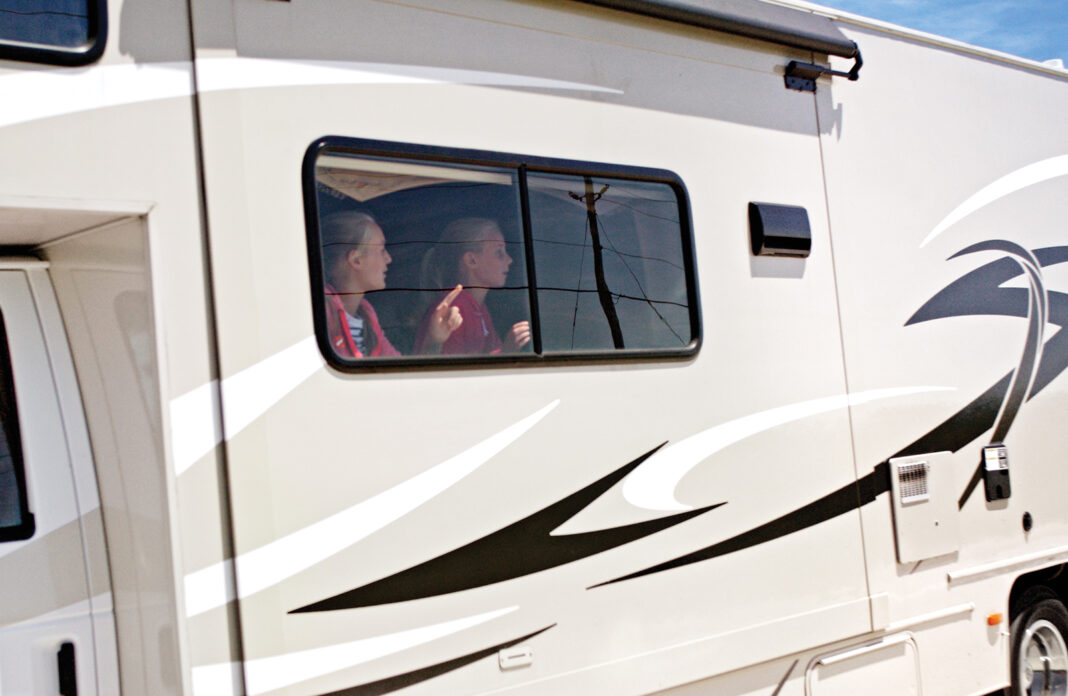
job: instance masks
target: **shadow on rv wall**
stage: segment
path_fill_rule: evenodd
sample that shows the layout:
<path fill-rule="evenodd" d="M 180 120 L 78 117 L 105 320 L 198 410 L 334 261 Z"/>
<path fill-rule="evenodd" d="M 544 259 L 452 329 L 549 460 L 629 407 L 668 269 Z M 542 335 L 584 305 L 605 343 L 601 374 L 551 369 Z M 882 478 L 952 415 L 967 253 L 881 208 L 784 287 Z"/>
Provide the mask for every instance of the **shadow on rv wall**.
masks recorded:
<path fill-rule="evenodd" d="M 832 89 L 817 89 L 816 98 L 816 105 L 819 131 L 821 135 L 833 136 L 835 140 L 840 140 L 842 136 L 844 111 L 842 102 L 835 102 Z"/>
<path fill-rule="evenodd" d="M 953 551 L 953 552 L 913 562 L 896 564 L 896 573 L 899 578 L 911 575 L 917 572 L 931 572 L 936 570 L 948 568 L 959 560 L 959 551 Z"/>
<path fill-rule="evenodd" d="M 486 16 L 429 12 L 398 4 L 381 3 L 371 6 L 346 0 L 320 0 L 314 3 L 263 2 L 242 4 L 238 12 L 227 3 L 194 2 L 198 49 L 232 49 L 237 57 L 297 61 L 313 83 L 318 61 L 330 61 L 329 78 L 337 81 L 339 67 L 351 64 L 355 80 L 369 71 L 403 79 L 475 85 L 482 89 L 516 91 L 633 107 L 788 133 L 814 135 L 816 130 L 811 93 L 785 89 L 782 75 L 790 59 L 811 60 L 807 52 L 771 48 L 771 56 L 753 42 L 692 27 L 664 26 L 640 19 L 621 21 L 614 14 L 574 3 L 547 10 L 532 3 L 523 10 L 522 26 L 514 21 L 515 3 L 486 6 Z M 120 50 L 140 61 L 186 60 L 188 55 L 186 4 L 161 0 L 126 0 L 122 8 L 119 34 Z M 517 113 L 517 127 L 540 128 L 542 111 Z M 613 42 L 604 41 L 605 29 L 619 35 Z M 821 85 L 817 95 L 826 95 L 836 86 Z M 722 141 L 698 144 L 722 150 Z M 662 134 L 648 131 L 642 135 L 654 140 Z M 480 37 L 479 41 L 457 41 L 464 36 Z M 590 127 L 591 122 L 573 124 L 576 129 Z M 489 44 L 505 50 L 486 50 Z M 404 27 L 400 42 L 397 27 Z"/>
<path fill-rule="evenodd" d="M 169 0 L 125 0 L 122 4 L 118 35 L 118 46 L 121 53 L 132 57 L 139 63 L 190 61 L 189 21 L 187 3 L 176 3 Z"/>
<path fill-rule="evenodd" d="M 806 259 L 800 258 L 757 256 L 749 256 L 750 273 L 751 277 L 759 278 L 801 279 L 804 275 L 806 264 Z"/>

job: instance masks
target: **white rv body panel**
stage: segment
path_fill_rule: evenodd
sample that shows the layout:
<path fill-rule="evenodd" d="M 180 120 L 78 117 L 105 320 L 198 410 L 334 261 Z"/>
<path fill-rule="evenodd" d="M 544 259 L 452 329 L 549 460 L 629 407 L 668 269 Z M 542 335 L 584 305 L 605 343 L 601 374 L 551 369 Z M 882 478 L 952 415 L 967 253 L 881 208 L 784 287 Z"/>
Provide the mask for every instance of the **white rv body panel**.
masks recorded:
<path fill-rule="evenodd" d="M 957 387 L 905 407 L 889 401 L 879 410 L 853 412 L 853 437 L 859 472 L 916 441 L 987 393 L 986 406 L 996 412 L 1004 398 L 986 391 L 1019 366 L 1026 351 L 1027 317 L 1007 313 L 996 292 L 1028 294 L 1023 278 L 993 281 L 995 288 L 978 278 L 948 300 L 962 308 L 943 319 L 911 322 L 914 314 L 952 282 L 1005 256 L 992 250 L 957 253 L 988 240 L 1008 240 L 1030 250 L 1062 246 L 1068 186 L 1068 136 L 1054 124 L 1068 104 L 1068 93 L 1046 75 L 1001 66 L 948 51 L 932 51 L 921 40 L 852 28 L 847 33 L 864 47 L 866 95 L 857 94 L 859 84 L 842 82 L 819 101 L 835 257 L 840 296 L 849 390 L 935 380 Z M 1008 500 L 986 502 L 982 483 L 960 509 L 960 551 L 914 565 L 895 563 L 891 519 L 877 506 L 864 509 L 865 544 L 872 592 L 888 594 L 890 621 L 962 602 L 974 603 L 973 626 L 995 611 L 1017 575 L 1049 563 L 1049 558 L 1026 560 L 1041 549 L 1059 550 L 1065 533 L 1057 452 L 1065 445 L 1062 430 L 1047 415 L 1064 412 L 1064 393 L 1055 381 L 1028 397 L 1004 441 L 1011 453 L 1012 480 L 1019 481 Z M 997 676 L 1003 662 L 997 658 L 954 670 L 949 654 L 971 642 L 976 651 L 1004 644 L 1003 627 L 952 631 L 953 620 L 942 620 L 944 640 L 918 635 L 925 685 L 974 684 L 973 691 Z M 927 449 L 953 449 L 956 470 L 955 500 L 963 494 L 996 427 L 982 427 L 967 437 L 933 435 Z M 1040 269 L 1050 306 L 1042 363 L 1058 362 L 1059 300 L 1065 290 L 1065 267 L 1052 259 Z M 994 563 L 1017 568 L 1015 573 L 974 574 L 970 571 Z M 929 107 L 935 103 L 954 103 L 953 111 Z M 1025 532 L 1023 514 L 1033 517 L 1034 527 Z M 938 80 L 915 80 L 920 73 L 940 75 Z M 885 302 L 890 287 L 901 303 Z M 902 158 L 900 143 L 907 138 L 909 150 Z"/>
<path fill-rule="evenodd" d="M 178 495 L 165 453 L 174 437 L 165 423 L 169 399 L 213 380 L 194 133 L 187 11 L 182 3 L 163 2 L 148 7 L 112 2 L 108 4 L 110 40 L 97 63 L 74 68 L 0 60 L 0 78 L 3 167 L 0 173 L 0 238 L 7 249 L 30 250 L 51 263 L 48 276 L 56 295 L 80 390 L 72 398 L 87 422 L 101 505 L 82 512 L 82 527 L 96 518 L 92 575 L 103 584 L 85 599 L 111 598 L 112 608 L 95 628 L 99 643 L 112 631 L 110 652 L 98 648 L 96 659 L 100 693 L 182 693 L 188 680 L 189 644 L 207 642 L 179 622 L 181 563 Z M 191 502 L 196 519 L 215 519 L 215 533 L 189 541 L 223 556 L 218 493 L 214 498 Z M 41 590 L 42 614 L 66 609 L 69 603 Z M 4 596 L 0 623 L 6 626 L 18 597 Z M 79 670 L 93 663 L 79 645 L 75 656 Z M 210 639 L 226 647 L 230 642 L 225 631 L 212 630 Z M 31 499 L 31 509 L 38 515 L 50 508 L 43 500 Z M 11 685 L 11 693 L 43 693 L 35 686 L 20 690 Z M 92 681 L 78 679 L 79 693 L 92 689 Z M 57 573 L 62 570 L 71 559 L 55 557 Z M 55 678 L 55 649 L 46 673 Z"/>
<path fill-rule="evenodd" d="M 35 535 L 0 543 L 3 582 L 23 577 L 22 557 L 52 564 L 68 591 L 37 584 L 0 597 L 0 692 L 59 690 L 53 657 L 63 641 L 74 640 L 79 693 L 224 694 L 775 694 L 985 694 L 1010 684 L 1011 620 L 1065 590 L 1057 575 L 1068 558 L 1068 520 L 1060 509 L 1068 350 L 1062 350 L 1068 137 L 1059 123 L 1068 103 L 1065 73 L 848 16 L 825 21 L 826 31 L 864 51 L 859 80 L 819 76 L 813 92 L 786 88 L 783 77 L 791 60 L 848 70 L 860 60 L 592 5 L 491 0 L 135 2 L 111 0 L 104 54 L 86 67 L 37 66 L 0 57 L 0 245 L 41 260 L 14 264 L 26 325 L 14 325 L 2 287 Z M 346 362 L 326 347 L 316 158 L 327 151 L 343 169 L 359 159 L 500 173 L 513 159 L 547 171 L 675 182 L 687 284 L 682 297 L 699 331 L 663 353 L 548 355 L 546 360 Z M 750 242 L 750 203 L 803 207 L 812 249 L 806 257 L 756 255 Z M 1011 494 L 988 502 L 981 469 L 986 445 L 1006 447 Z M 404 274 L 402 225 L 378 215 L 394 257 L 386 289 Z M 50 363 L 24 367 L 16 337 L 37 332 Z M 760 13 L 800 7 L 824 20 L 837 14 L 803 3 L 737 2 Z M 397 204 L 437 235 L 446 213 Z M 526 169 L 521 169 L 523 221 L 508 243 L 531 235 Z M 890 478 L 896 461 L 924 480 L 921 494 Z M 30 396 L 53 399 L 49 418 L 31 416 Z M 65 529 L 71 550 L 51 543 Z"/>
<path fill-rule="evenodd" d="M 231 231 L 213 239 L 212 259 L 227 275 L 216 288 L 224 425 L 240 419 L 243 395 L 225 389 L 230 376 L 295 345 L 312 331 L 306 271 L 291 264 L 302 252 L 303 202 L 279 171 L 297 171 L 309 142 L 327 133 L 669 168 L 683 178 L 690 190 L 702 286 L 722 289 L 704 307 L 709 335 L 696 361 L 626 370 L 610 365 L 533 370 L 365 375 L 359 385 L 319 370 L 250 425 L 227 437 L 247 692 L 325 690 L 389 677 L 556 625 L 554 641 L 537 640 L 533 667 L 504 674 L 493 666 L 424 685 L 428 693 L 516 687 L 570 694 L 597 684 L 615 693 L 641 693 L 796 651 L 816 632 L 824 643 L 871 630 L 856 513 L 795 537 L 778 550 L 779 561 L 757 554 L 725 558 L 712 577 L 694 567 L 665 577 L 587 591 L 590 586 L 688 550 L 692 541 L 668 535 L 584 562 L 470 592 L 373 609 L 355 626 L 345 610 L 314 617 L 288 611 L 401 570 L 473 541 L 559 500 L 667 441 L 667 447 L 722 424 L 781 407 L 845 394 L 828 253 L 800 262 L 747 258 L 747 237 L 710 231 L 745 227 L 745 206 L 727 204 L 746 195 L 807 206 L 819 246 L 828 247 L 812 97 L 786 91 L 765 57 L 728 45 L 716 59 L 683 60 L 690 81 L 731 85 L 731 101 L 695 99 L 665 111 L 659 54 L 637 47 L 647 31 L 623 29 L 609 56 L 594 54 L 595 25 L 566 40 L 541 28 L 563 22 L 557 11 L 539 11 L 521 39 L 535 54 L 598 56 L 592 66 L 568 60 L 540 68 L 535 76 L 600 87 L 593 103 L 564 94 L 529 94 L 515 68 L 479 51 L 462 63 L 499 76 L 500 86 L 434 83 L 361 84 L 221 91 L 200 95 L 210 225 Z M 743 439 L 678 482 L 677 498 L 691 507 L 728 503 L 689 525 L 700 539 L 728 538 L 766 521 L 765 505 L 785 512 L 852 481 L 846 402 L 835 408 L 768 426 L 759 446 L 765 465 L 731 466 L 756 444 Z M 327 518 L 402 488 L 411 480 L 550 405 L 558 404 L 527 434 L 430 499 L 367 522 L 369 528 L 263 587 L 254 554 Z M 404 8 L 359 8 L 361 35 L 319 33 L 326 16 L 339 23 L 356 8 L 338 3 L 293 15 L 296 36 L 314 35 L 316 54 L 355 71 L 382 54 L 380 27 L 404 25 L 417 35 L 491 32 L 489 20 L 509 8 L 489 3 L 447 16 Z M 516 611 L 445 641 L 412 645 L 365 664 L 358 651 L 319 668 L 315 653 L 357 641 L 391 643 L 392 635 L 517 606 Z M 630 524 L 666 514 L 631 506 L 606 493 L 600 528 Z M 823 563 L 802 578 L 786 574 L 765 584 L 751 581 L 785 558 L 800 558 L 819 547 Z M 239 3 L 235 20 L 250 25 L 294 8 Z M 698 53 L 693 36 L 649 35 L 660 52 Z M 738 112 L 772 114 L 771 129 L 731 122 Z M 714 666 L 682 667 L 698 644 L 717 656 Z M 815 428 L 824 444 L 818 451 L 797 446 Z M 361 438 L 357 456 L 350 435 L 356 423 L 376 438 Z M 364 460 L 390 462 L 352 477 L 353 467 Z M 429 445 L 414 450 L 396 446 L 416 434 Z M 380 568 L 359 560 L 386 553 L 391 560 Z M 294 46 L 252 49 L 283 58 Z M 691 597 L 716 587 L 697 613 Z M 278 322 L 279 313 L 306 316 L 304 323 Z M 728 327 L 735 340 L 721 340 L 715 327 Z M 778 340 L 785 325 L 797 339 Z M 203 68 L 214 72 L 218 58 L 208 58 Z M 743 358 L 760 350 L 759 364 Z"/>

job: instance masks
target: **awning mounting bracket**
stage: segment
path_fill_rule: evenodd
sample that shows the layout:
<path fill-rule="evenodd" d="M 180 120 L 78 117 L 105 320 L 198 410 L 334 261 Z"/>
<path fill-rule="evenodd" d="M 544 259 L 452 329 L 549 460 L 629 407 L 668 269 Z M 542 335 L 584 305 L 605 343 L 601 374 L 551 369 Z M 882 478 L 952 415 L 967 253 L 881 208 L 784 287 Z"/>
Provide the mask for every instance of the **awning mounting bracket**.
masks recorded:
<path fill-rule="evenodd" d="M 858 50 L 853 57 L 855 62 L 853 66 L 848 72 L 834 70 L 825 66 L 797 61 L 791 61 L 786 67 L 784 78 L 785 86 L 789 89 L 800 91 L 816 92 L 816 79 L 823 75 L 844 77 L 851 81 L 859 80 L 859 71 L 863 64 L 862 58 Z"/>

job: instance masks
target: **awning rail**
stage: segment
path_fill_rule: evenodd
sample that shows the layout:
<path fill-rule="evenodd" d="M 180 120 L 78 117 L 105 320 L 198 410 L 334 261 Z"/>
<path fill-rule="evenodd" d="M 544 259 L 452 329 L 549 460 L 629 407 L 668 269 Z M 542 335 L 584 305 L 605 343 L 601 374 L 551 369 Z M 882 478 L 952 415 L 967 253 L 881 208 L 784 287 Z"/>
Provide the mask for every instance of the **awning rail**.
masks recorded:
<path fill-rule="evenodd" d="M 782 6 L 750 0 L 705 0 L 699 5 L 669 0 L 575 0 L 583 3 L 760 40 L 794 48 L 847 58 L 855 58 L 860 54 L 856 43 L 844 36 L 830 18 Z"/>

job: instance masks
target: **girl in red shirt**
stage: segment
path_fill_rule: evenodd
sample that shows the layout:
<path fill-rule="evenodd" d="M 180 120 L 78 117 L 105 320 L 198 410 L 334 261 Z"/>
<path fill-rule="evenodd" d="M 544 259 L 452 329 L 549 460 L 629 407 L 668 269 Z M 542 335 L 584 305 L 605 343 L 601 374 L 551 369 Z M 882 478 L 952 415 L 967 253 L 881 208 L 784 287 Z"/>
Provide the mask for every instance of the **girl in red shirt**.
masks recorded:
<path fill-rule="evenodd" d="M 443 343 L 434 343 L 432 330 L 441 303 L 431 307 L 422 320 L 415 343 L 415 353 L 474 354 L 492 354 L 517 351 L 531 340 L 529 320 L 514 323 L 502 340 L 496 331 L 485 299 L 490 289 L 504 286 L 513 260 L 507 252 L 502 232 L 495 221 L 485 218 L 462 218 L 449 224 L 438 242 L 425 257 L 423 271 L 425 287 L 447 288 L 455 286 L 444 299 L 454 298 L 452 309 L 458 311 L 463 322 Z"/>
<path fill-rule="evenodd" d="M 320 232 L 324 273 L 326 280 L 327 328 L 331 344 L 337 355 L 344 358 L 391 357 L 401 355 L 383 332 L 374 309 L 365 297 L 366 293 L 385 289 L 387 269 L 392 260 L 386 246 L 384 233 L 372 216 L 364 212 L 346 211 L 328 216 L 322 221 Z M 461 290 L 456 289 L 435 306 L 427 315 L 426 341 L 428 346 L 441 346 L 462 323 L 461 312 L 451 304 Z"/>

